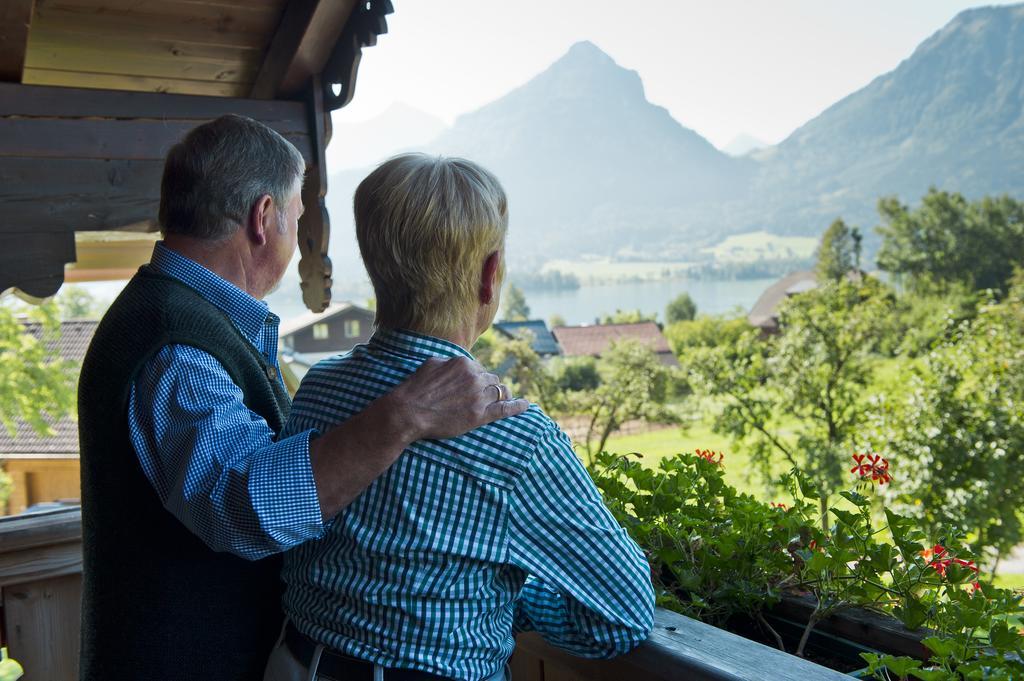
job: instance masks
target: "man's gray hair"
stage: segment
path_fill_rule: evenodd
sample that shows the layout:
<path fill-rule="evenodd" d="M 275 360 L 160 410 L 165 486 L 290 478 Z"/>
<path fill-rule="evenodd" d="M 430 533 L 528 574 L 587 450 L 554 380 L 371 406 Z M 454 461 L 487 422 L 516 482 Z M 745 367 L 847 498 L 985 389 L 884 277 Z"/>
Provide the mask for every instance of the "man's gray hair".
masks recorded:
<path fill-rule="evenodd" d="M 277 211 L 282 211 L 297 182 L 301 181 L 305 171 L 305 162 L 299 151 L 276 131 L 257 121 L 239 115 L 226 115 L 193 129 L 168 152 L 162 177 L 159 219 L 163 234 L 180 234 L 201 239 L 217 240 L 230 236 L 246 221 L 252 208 L 263 195 L 271 195 Z"/>

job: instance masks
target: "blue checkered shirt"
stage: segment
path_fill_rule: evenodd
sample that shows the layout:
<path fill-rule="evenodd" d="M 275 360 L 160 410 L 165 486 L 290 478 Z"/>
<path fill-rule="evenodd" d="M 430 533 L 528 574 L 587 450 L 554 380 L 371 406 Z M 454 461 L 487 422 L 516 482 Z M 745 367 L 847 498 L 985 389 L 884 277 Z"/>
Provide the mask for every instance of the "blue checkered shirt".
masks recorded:
<path fill-rule="evenodd" d="M 129 408 L 130 435 L 142 468 L 165 508 L 214 550 L 230 552 L 248 559 L 258 559 L 322 535 L 323 523 L 309 456 L 310 432 L 294 432 L 290 437 L 278 439 L 265 420 L 244 406 L 242 392 L 216 358 L 189 345 L 167 345 L 142 368 L 131 389 Z M 150 264 L 153 271 L 182 281 L 224 312 L 272 366 L 277 367 L 278 318 L 269 311 L 268 306 L 201 265 L 157 243 Z"/>
<path fill-rule="evenodd" d="M 653 623 L 653 591 L 644 554 L 612 518 L 565 434 L 534 405 L 523 415 L 502 420 L 446 441 L 419 441 L 330 524 L 322 539 L 303 544 L 285 554 L 285 612 L 300 632 L 336 650 L 389 667 L 414 668 L 457 679 L 483 679 L 501 670 L 514 648 L 514 631 L 537 630 L 548 642 L 581 656 L 608 657 L 626 652 L 646 638 Z M 327 428 L 346 420 L 400 382 L 429 357 L 469 356 L 460 346 L 410 332 L 378 331 L 368 344 L 357 346 L 350 354 L 322 361 L 307 374 L 295 398 L 285 434 Z"/>

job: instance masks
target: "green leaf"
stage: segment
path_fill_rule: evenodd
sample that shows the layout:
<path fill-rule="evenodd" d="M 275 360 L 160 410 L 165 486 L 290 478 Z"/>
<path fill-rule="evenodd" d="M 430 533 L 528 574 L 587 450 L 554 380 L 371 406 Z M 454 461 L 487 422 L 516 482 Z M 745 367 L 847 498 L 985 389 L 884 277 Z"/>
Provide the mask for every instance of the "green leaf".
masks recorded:
<path fill-rule="evenodd" d="M 1011 629 L 1005 621 L 997 621 L 991 627 L 989 633 L 991 645 L 999 650 L 1015 650 L 1021 645 L 1021 637 L 1016 629 Z"/>
<path fill-rule="evenodd" d="M 928 618 L 928 608 L 915 598 L 909 597 L 904 601 L 902 605 L 894 607 L 893 614 L 909 629 L 913 630 L 918 628 L 926 622 Z"/>
<path fill-rule="evenodd" d="M 953 656 L 956 646 L 956 642 L 950 639 L 942 639 L 935 636 L 925 638 L 921 641 L 934 655 L 940 658 L 945 659 Z"/>
<path fill-rule="evenodd" d="M 869 498 L 852 490 L 844 490 L 840 492 L 841 496 L 849 501 L 859 508 L 864 508 L 869 506 L 871 502 Z"/>
<path fill-rule="evenodd" d="M 896 676 L 901 678 L 905 677 L 913 670 L 919 669 L 922 663 L 921 661 L 908 657 L 897 657 L 890 655 L 883 655 L 880 661 L 886 669 Z"/>

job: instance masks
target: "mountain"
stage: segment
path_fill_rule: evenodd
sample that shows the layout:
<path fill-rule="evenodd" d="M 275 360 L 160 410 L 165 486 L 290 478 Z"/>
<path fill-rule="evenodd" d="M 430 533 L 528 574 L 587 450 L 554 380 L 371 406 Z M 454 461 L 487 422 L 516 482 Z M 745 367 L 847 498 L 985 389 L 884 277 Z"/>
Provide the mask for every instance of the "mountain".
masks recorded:
<path fill-rule="evenodd" d="M 708 224 L 679 207 L 733 198 L 737 185 L 747 182 L 754 164 L 724 155 L 700 135 L 676 122 L 665 109 L 647 102 L 639 74 L 623 68 L 591 42 L 579 42 L 541 74 L 499 100 L 461 117 L 428 148 L 430 152 L 467 156 L 496 172 L 510 196 L 510 252 L 527 260 L 574 256 L 584 252 L 610 256 L 645 249 L 668 230 L 684 238 Z M 530 244 L 543 244 L 543 248 L 526 249 Z"/>
<path fill-rule="evenodd" d="M 1024 5 L 967 10 L 924 42 L 898 67 L 836 103 L 780 143 L 737 158 L 724 153 L 647 100 L 639 74 L 623 68 L 591 42 L 580 42 L 534 79 L 481 109 L 464 115 L 422 149 L 431 153 L 463 155 L 495 171 L 508 192 L 510 208 L 509 254 L 513 269 L 532 269 L 550 259 L 592 255 L 656 261 L 700 259 L 700 250 L 732 235 L 765 230 L 776 234 L 818 236 L 837 215 L 864 228 L 870 242 L 878 197 L 892 194 L 915 204 L 931 185 L 976 196 L 1006 192 L 1024 198 Z M 328 199 L 333 222 L 332 253 L 338 282 L 364 278 L 352 237 L 350 196 L 366 168 L 332 174 Z"/>
<path fill-rule="evenodd" d="M 880 76 L 864 88 L 844 98 L 793 133 L 778 146 L 753 153 L 761 166 L 751 194 L 758 202 L 736 220 L 748 223 L 756 212 L 768 230 L 783 233 L 818 233 L 837 215 L 867 227 L 876 224 L 875 205 L 879 196 L 897 194 L 904 202 L 915 203 L 931 186 L 976 195 L 1003 193 L 1024 196 L 1024 5 L 967 9 L 923 43 L 892 72 Z"/>
<path fill-rule="evenodd" d="M 740 133 L 721 149 L 725 153 L 731 156 L 743 156 L 753 151 L 770 146 L 769 144 L 746 133 Z"/>

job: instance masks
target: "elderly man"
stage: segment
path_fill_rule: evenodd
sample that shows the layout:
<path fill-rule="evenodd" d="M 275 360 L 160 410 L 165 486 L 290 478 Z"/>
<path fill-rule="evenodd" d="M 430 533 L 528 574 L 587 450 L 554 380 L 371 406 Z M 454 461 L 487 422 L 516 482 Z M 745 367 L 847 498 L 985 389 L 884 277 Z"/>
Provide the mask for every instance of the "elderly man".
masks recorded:
<path fill-rule="evenodd" d="M 502 679 L 514 644 L 513 631 L 537 630 L 551 643 L 581 656 L 608 657 L 628 651 L 648 636 L 653 619 L 653 592 L 645 556 L 614 521 L 563 432 L 534 405 L 524 414 L 476 429 L 458 438 L 421 440 L 338 517 L 322 537 L 286 553 L 284 609 L 289 622 L 268 663 L 265 681 L 298 681 L 307 679 L 460 680 Z M 505 194 L 492 174 L 467 161 L 410 154 L 386 162 L 362 182 L 355 195 L 355 220 L 360 249 L 377 296 L 377 329 L 371 340 L 347 355 L 325 360 L 311 370 L 297 393 L 285 435 L 343 425 L 425 363 L 440 358 L 471 358 L 468 349 L 490 324 L 498 308 L 507 217 Z"/>
<path fill-rule="evenodd" d="M 108 311 L 98 329 L 82 368 L 79 397 L 84 547 L 82 679 L 108 680 L 259 679 L 280 626 L 280 561 L 269 557 L 322 535 L 330 520 L 417 440 L 452 436 L 526 408 L 525 403 L 498 400 L 497 379 L 469 360 L 431 363 L 372 402 L 358 415 L 335 428 L 306 429 L 278 438 L 291 406 L 281 383 L 276 357 L 278 321 L 261 299 L 278 284 L 295 250 L 304 162 L 295 148 L 270 128 L 243 117 L 227 116 L 196 128 L 168 153 L 161 187 L 160 218 L 164 240 Z"/>

